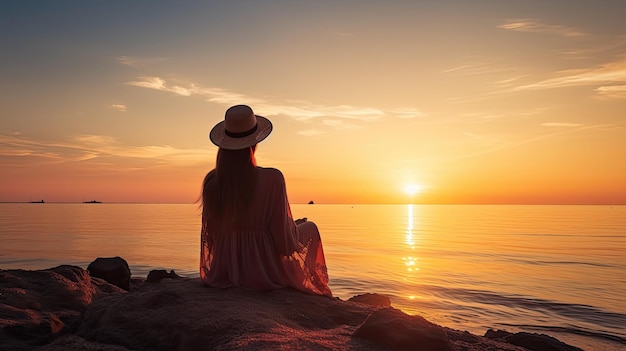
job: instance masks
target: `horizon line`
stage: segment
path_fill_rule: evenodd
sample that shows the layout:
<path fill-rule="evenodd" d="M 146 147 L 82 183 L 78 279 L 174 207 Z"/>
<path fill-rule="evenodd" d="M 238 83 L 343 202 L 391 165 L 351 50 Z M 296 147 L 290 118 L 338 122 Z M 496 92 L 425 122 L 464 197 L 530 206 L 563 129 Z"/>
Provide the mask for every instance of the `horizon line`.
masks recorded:
<path fill-rule="evenodd" d="M 501 205 L 506 206 L 510 205 L 523 206 L 527 205 L 530 206 L 626 206 L 626 203 L 522 203 L 510 202 L 512 203 L 496 202 L 492 203 L 486 202 L 402 202 L 333 202 L 315 203 L 311 204 L 306 202 L 292 202 L 291 205 Z M 96 203 L 86 201 L 47 201 L 43 202 L 35 201 L 0 201 L 0 204 L 91 204 L 95 205 L 102 204 L 122 204 L 179 205 L 184 205 L 199 204 L 196 202 L 163 202 L 119 201 L 110 201 L 112 202 L 100 201 Z"/>

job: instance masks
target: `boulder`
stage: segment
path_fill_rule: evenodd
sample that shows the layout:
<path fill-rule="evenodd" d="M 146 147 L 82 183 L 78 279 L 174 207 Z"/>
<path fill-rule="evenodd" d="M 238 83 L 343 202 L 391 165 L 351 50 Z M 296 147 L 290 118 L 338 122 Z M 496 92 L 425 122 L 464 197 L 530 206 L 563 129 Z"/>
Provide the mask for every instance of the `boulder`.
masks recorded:
<path fill-rule="evenodd" d="M 203 285 L 199 278 L 162 279 L 158 284 L 148 283 L 142 279 L 132 279 L 130 292 L 91 275 L 86 270 L 72 266 L 60 266 L 52 269 L 38 271 L 0 270 L 0 349 L 49 351 L 66 350 L 120 351 L 135 350 L 237 350 L 241 349 L 266 350 L 355 350 L 372 351 L 395 350 L 506 351 L 529 351 L 524 348 L 509 343 L 507 339 L 517 342 L 507 334 L 499 333 L 497 340 L 435 325 L 419 316 L 410 316 L 388 305 L 389 298 L 375 294 L 363 294 L 346 301 L 335 298 L 307 294 L 288 288 L 269 291 L 256 291 L 239 288 L 220 289 Z"/>
<path fill-rule="evenodd" d="M 375 343 L 386 349 L 395 350 L 449 351 L 453 349 L 444 329 L 429 322 L 420 316 L 410 316 L 397 309 L 391 308 L 385 308 L 373 312 L 355 332 L 353 335 L 358 338 L 369 340 Z"/>
<path fill-rule="evenodd" d="M 68 332 L 73 324 L 77 321 L 80 314 L 96 297 L 114 294 L 121 294 L 123 290 L 98 278 L 91 277 L 86 271 L 79 267 L 64 265 L 49 269 L 36 271 L 20 270 L 0 270 L 0 344 L 3 350 L 29 350 L 38 345 L 46 344 L 58 336 Z"/>
<path fill-rule="evenodd" d="M 525 332 L 511 333 L 506 331 L 489 329 L 484 336 L 490 339 L 502 341 L 515 345 L 520 346 L 532 351 L 583 351 L 582 349 L 564 343 L 554 338 L 544 334 L 531 333 Z"/>
<path fill-rule="evenodd" d="M 146 282 L 152 283 L 156 283 L 166 278 L 176 279 L 182 277 L 178 276 L 172 269 L 169 273 L 165 270 L 151 270 L 148 275 L 146 279 Z"/>
<path fill-rule="evenodd" d="M 264 350 L 361 350 L 365 351 L 406 350 L 406 344 L 387 341 L 401 334 L 413 342 L 408 344 L 413 351 L 416 341 L 424 350 L 443 349 L 457 351 L 528 351 L 519 347 L 478 336 L 441 327 L 430 323 L 418 316 L 409 316 L 394 308 L 386 308 L 384 313 L 377 313 L 382 307 L 362 303 L 306 294 L 293 289 L 282 289 L 263 292 L 237 288 L 220 289 L 204 286 L 198 278 L 164 279 L 157 284 L 144 283 L 133 287 L 131 291 L 122 295 L 104 297 L 93 302 L 84 312 L 73 335 L 86 342 L 97 342 L 103 345 L 113 345 L 130 350 L 237 350 L 241 349 Z M 385 300 L 381 295 L 372 294 L 354 300 Z M 387 324 L 403 327 L 398 332 L 393 328 L 384 329 Z M 377 322 L 379 327 L 367 328 Z M 392 333 L 387 339 L 382 333 Z"/>
<path fill-rule="evenodd" d="M 130 282 L 131 272 L 127 262 L 122 257 L 111 257 L 107 258 L 98 258 L 87 266 L 90 276 L 98 277 L 103 279 L 110 283 L 128 291 L 130 288 Z"/>
<path fill-rule="evenodd" d="M 379 294 L 367 293 L 351 297 L 348 301 L 360 303 L 370 305 L 372 306 L 389 307 L 391 306 L 391 300 L 387 297 Z"/>
<path fill-rule="evenodd" d="M 145 284 L 133 287 L 130 292 L 121 296 L 109 296 L 95 301 L 86 309 L 74 334 L 88 341 L 97 341 L 106 344 L 117 345 L 133 350 L 204 350 L 223 349 L 227 350 L 242 349 L 276 350 L 307 349 L 351 349 L 351 345 L 368 344 L 364 341 L 351 339 L 350 334 L 376 307 L 369 306 L 316 295 L 308 295 L 293 289 L 282 289 L 264 292 L 238 288 L 221 289 L 208 287 L 202 284 L 199 278 L 181 278 L 177 279 L 164 279 L 157 284 Z M 378 350 L 370 347 L 363 350 Z"/>

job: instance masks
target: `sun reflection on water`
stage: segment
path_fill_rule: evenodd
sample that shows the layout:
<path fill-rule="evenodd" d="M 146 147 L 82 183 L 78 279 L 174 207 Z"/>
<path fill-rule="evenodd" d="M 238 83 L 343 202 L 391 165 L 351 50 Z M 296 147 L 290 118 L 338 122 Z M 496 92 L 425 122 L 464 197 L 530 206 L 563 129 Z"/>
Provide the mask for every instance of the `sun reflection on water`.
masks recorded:
<path fill-rule="evenodd" d="M 414 232 L 414 206 L 411 204 L 407 204 L 407 223 L 405 241 L 404 241 L 407 246 L 408 250 L 407 255 L 401 258 L 406 268 L 405 276 L 403 280 L 410 283 L 414 280 L 416 274 L 419 270 L 418 263 L 418 258 L 415 254 L 416 246 L 416 238 Z M 413 300 L 420 297 L 413 295 L 408 295 L 407 298 Z"/>

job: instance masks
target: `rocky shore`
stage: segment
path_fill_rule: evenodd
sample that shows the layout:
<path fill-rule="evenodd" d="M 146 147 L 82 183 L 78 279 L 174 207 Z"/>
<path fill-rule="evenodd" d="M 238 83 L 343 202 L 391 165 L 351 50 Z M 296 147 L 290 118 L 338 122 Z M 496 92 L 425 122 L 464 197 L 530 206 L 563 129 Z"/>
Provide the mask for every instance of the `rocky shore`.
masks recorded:
<path fill-rule="evenodd" d="M 145 279 L 131 279 L 127 264 L 123 259 L 115 258 L 103 263 L 100 271 L 96 261 L 86 270 L 79 267 L 66 265 L 44 270 L 0 270 L 0 345 L 2 350 L 110 350 L 115 351 L 138 350 L 419 350 L 465 351 L 490 350 L 576 351 L 581 349 L 563 343 L 546 335 L 491 330 L 481 336 L 436 325 L 419 316 L 410 316 L 392 307 L 388 298 L 375 294 L 358 295 L 348 300 L 309 295 L 290 289 L 260 292 L 237 288 L 219 289 L 203 286 L 198 278 L 180 278 L 174 272 L 154 271 Z"/>

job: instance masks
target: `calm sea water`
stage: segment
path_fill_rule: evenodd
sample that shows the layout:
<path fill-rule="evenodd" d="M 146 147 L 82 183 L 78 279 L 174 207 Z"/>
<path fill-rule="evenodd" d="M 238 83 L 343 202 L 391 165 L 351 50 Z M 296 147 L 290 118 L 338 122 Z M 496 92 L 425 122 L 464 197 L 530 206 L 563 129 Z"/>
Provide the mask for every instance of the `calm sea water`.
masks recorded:
<path fill-rule="evenodd" d="M 374 205 L 317 205 L 291 205 L 295 217 L 307 217 L 317 223 L 322 234 L 333 294 L 343 299 L 362 293 L 373 292 L 389 296 L 394 306 L 412 314 L 419 314 L 438 324 L 482 335 L 489 328 L 545 333 L 587 350 L 626 350 L 626 206 Z M 200 212 L 196 205 L 106 204 L 0 204 L 0 269 L 43 269 L 62 264 L 72 264 L 85 267 L 97 257 L 122 256 L 128 261 L 134 276 L 145 276 L 152 269 L 174 269 L 179 275 L 198 276 Z"/>

